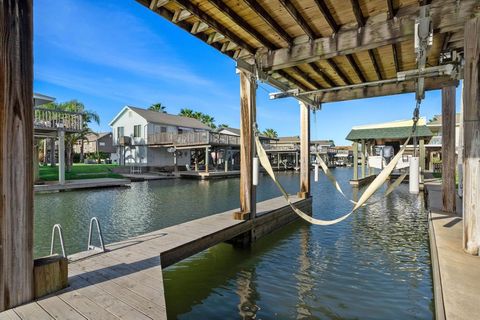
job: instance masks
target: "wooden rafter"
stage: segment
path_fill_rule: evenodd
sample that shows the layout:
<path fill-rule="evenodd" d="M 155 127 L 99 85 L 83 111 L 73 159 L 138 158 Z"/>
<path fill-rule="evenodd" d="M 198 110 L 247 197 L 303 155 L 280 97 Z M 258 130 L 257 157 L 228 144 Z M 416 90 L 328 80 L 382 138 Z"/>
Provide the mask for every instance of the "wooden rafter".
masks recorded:
<path fill-rule="evenodd" d="M 199 19 L 203 21 L 218 32 L 231 40 L 251 53 L 256 53 L 256 48 L 249 44 L 238 36 L 233 32 L 226 28 L 220 23 L 205 12 L 196 6 L 192 4 L 189 0 L 173 0 L 180 6 L 189 11 L 195 16 Z"/>
<path fill-rule="evenodd" d="M 291 68 L 294 70 L 296 74 L 297 74 L 312 86 L 317 89 L 320 89 L 324 87 L 309 75 L 298 67 L 296 66 Z"/>
<path fill-rule="evenodd" d="M 357 76 L 361 81 L 362 82 L 366 82 L 366 79 L 358 65 L 355 60 L 353 56 L 354 55 L 348 54 L 344 57 L 346 57 L 349 63 L 354 70 Z"/>
<path fill-rule="evenodd" d="M 226 5 L 223 1 L 219 0 L 207 0 L 226 16 L 242 29 L 258 41 L 264 46 L 270 49 L 279 48 L 265 37 L 241 17 L 232 9 Z"/>
<path fill-rule="evenodd" d="M 328 76 L 328 74 L 323 71 L 319 66 L 314 63 L 312 63 L 308 65 L 318 74 L 332 87 L 336 87 L 337 86 L 335 82 Z"/>
<path fill-rule="evenodd" d="M 255 0 L 244 0 L 245 3 L 250 6 L 250 8 L 260 16 L 267 25 L 272 29 L 284 40 L 290 45 L 293 41 L 292 37 L 287 33 L 269 13 Z"/>
<path fill-rule="evenodd" d="M 356 19 L 357 23 L 359 27 L 364 27 L 366 21 L 362 13 L 358 0 L 351 0 L 352 9 Z"/>
<path fill-rule="evenodd" d="M 276 73 L 300 89 L 304 91 L 309 91 L 310 89 L 294 78 L 284 70 L 277 70 Z"/>
<path fill-rule="evenodd" d="M 387 1 L 387 5 L 388 11 L 387 13 L 388 19 L 391 19 L 395 17 L 396 13 L 396 11 L 394 7 L 393 0 L 385 0 Z"/>
<path fill-rule="evenodd" d="M 377 76 L 378 80 L 382 80 L 383 78 L 382 74 L 381 73 L 380 67 L 374 53 L 373 49 L 369 49 L 371 50 L 368 50 L 368 54 L 371 61 L 374 67 L 375 72 Z"/>
<path fill-rule="evenodd" d="M 392 44 L 393 59 L 394 63 L 395 69 L 397 73 L 401 71 L 401 65 L 399 59 L 398 51 L 397 50 L 397 46 L 396 44 Z"/>
<path fill-rule="evenodd" d="M 332 59 L 327 59 L 326 61 L 333 70 L 335 71 L 345 84 L 349 85 L 353 84 L 352 82 L 346 75 L 338 66 Z"/>
<path fill-rule="evenodd" d="M 289 13 L 299 26 L 300 26 L 310 39 L 315 39 L 316 35 L 314 31 L 307 22 L 302 15 L 290 0 L 278 0 Z"/>
<path fill-rule="evenodd" d="M 330 11 L 324 1 L 325 0 L 314 0 L 325 19 L 334 33 L 339 32 L 337 31 L 341 28 L 340 27 L 336 22 Z"/>

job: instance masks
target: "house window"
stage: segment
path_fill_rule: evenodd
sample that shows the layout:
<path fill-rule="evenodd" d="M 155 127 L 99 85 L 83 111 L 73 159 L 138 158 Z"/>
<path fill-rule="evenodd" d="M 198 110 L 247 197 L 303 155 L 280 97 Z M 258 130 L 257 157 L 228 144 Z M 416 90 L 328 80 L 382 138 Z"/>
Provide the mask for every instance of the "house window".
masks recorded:
<path fill-rule="evenodd" d="M 124 127 L 118 127 L 117 130 L 117 138 L 121 138 L 120 137 L 124 136 Z"/>
<path fill-rule="evenodd" d="M 134 137 L 141 137 L 141 125 L 134 125 Z"/>
<path fill-rule="evenodd" d="M 183 129 L 178 128 L 178 134 L 182 134 L 183 133 Z"/>
<path fill-rule="evenodd" d="M 167 131 L 167 127 L 161 127 L 161 131 L 162 133 L 166 133 Z"/>
<path fill-rule="evenodd" d="M 99 142 L 99 146 L 102 147 L 104 147 L 106 145 L 105 142 Z"/>

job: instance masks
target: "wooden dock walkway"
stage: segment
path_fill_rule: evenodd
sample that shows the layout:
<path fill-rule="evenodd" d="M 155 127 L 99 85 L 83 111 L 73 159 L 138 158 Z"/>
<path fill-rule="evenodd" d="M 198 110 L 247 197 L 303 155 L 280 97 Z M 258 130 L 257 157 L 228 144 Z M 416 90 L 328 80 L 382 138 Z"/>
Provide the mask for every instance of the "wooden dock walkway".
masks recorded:
<path fill-rule="evenodd" d="M 457 208 L 457 214 L 448 214 L 442 211 L 442 200 L 441 181 L 426 182 L 427 191 L 428 189 L 429 219 L 430 249 L 431 251 L 436 319 L 477 319 L 480 312 L 479 298 L 480 294 L 480 257 L 467 254 L 462 250 L 463 221 L 460 197 L 456 196 Z"/>
<path fill-rule="evenodd" d="M 230 240 L 255 228 L 254 237 L 258 238 L 298 218 L 286 204 L 283 198 L 280 197 L 257 203 L 257 216 L 255 220 L 242 221 L 233 219 L 233 213 L 239 209 L 232 210 L 166 228 L 107 246 L 107 252 L 90 255 L 82 253 L 71 256 L 69 266 L 69 287 L 54 294 L 25 305 L 0 313 L 0 320 L 7 319 L 88 319 L 92 320 L 101 319 L 166 319 L 166 308 L 163 283 L 162 269 L 181 260 L 219 243 Z M 311 199 L 302 200 L 292 195 L 292 198 L 297 206 L 307 211 L 311 208 Z"/>

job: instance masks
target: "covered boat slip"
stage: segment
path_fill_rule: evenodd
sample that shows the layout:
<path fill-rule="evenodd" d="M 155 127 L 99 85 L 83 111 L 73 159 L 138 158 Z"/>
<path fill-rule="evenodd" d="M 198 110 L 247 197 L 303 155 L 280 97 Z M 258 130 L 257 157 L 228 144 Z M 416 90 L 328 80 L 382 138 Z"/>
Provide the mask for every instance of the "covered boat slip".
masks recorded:
<path fill-rule="evenodd" d="M 137 0 L 142 4 L 222 52 L 236 60 L 240 77 L 240 116 L 241 124 L 240 147 L 240 208 L 225 218 L 227 225 L 254 225 L 263 219 L 256 214 L 263 210 L 261 203 L 257 204 L 253 182 L 253 159 L 256 154 L 254 140 L 256 125 L 256 93 L 257 81 L 267 82 L 281 91 L 271 98 L 294 97 L 300 101 L 300 188 L 296 201 L 310 205 L 310 110 L 319 108 L 323 103 L 412 92 L 417 92 L 417 99 L 423 99 L 425 90 L 442 89 L 443 110 L 446 114 L 455 113 L 455 88 L 459 79 L 464 78 L 463 133 L 464 148 L 463 169 L 463 190 L 464 226 L 463 244 L 457 244 L 470 254 L 478 255 L 480 248 L 480 183 L 478 175 L 480 171 L 480 100 L 479 74 L 480 60 L 480 6 L 477 0 L 389 1 L 345 1 L 227 0 Z M 34 278 L 33 241 L 33 109 L 32 0 L 4 0 L 0 9 L 0 38 L 10 40 L 2 43 L 0 66 L 0 152 L 0 174 L 2 178 L 0 189 L 0 311 L 34 301 L 34 283 L 48 282 L 49 278 Z M 100 306 L 120 311 L 126 318 L 155 317 L 164 311 L 163 295 L 155 289 L 130 279 L 133 275 L 120 276 L 124 267 L 141 269 L 137 276 L 150 284 L 161 276 L 157 273 L 148 274 L 148 262 L 156 263 L 160 250 L 155 246 L 155 255 L 150 251 L 145 257 L 143 247 L 138 251 L 142 258 L 132 258 L 127 253 L 128 247 L 71 264 L 78 280 L 71 288 L 81 288 L 85 281 L 91 284 L 84 288 L 102 288 L 102 298 L 95 302 L 91 299 L 83 299 L 74 291 L 68 298 L 85 311 L 80 314 L 56 296 L 40 300 L 15 310 L 25 310 L 25 318 L 39 318 L 47 308 L 52 308 L 52 313 L 69 315 L 73 318 L 95 318 L 102 313 Z M 444 147 L 445 162 L 442 194 L 444 210 L 451 212 L 455 197 L 455 148 Z M 189 244 L 203 251 L 200 240 L 210 239 L 212 246 L 216 231 L 206 227 L 198 228 L 198 238 L 187 238 Z M 450 146 L 454 138 L 450 129 L 455 126 L 454 117 L 443 116 L 443 146 Z M 18 311 L 10 311 L 2 316 L 18 319 Z M 278 227 L 279 220 L 270 220 L 266 229 Z M 172 247 L 185 243 L 173 237 Z M 152 260 L 129 264 L 134 259 L 144 260 L 153 256 Z M 107 270 L 105 264 L 117 266 L 122 269 Z M 276 204 L 270 204 L 268 210 L 275 212 Z M 97 296 L 97 292 L 88 291 L 87 295 Z M 86 270 L 81 270 L 80 263 L 86 264 Z M 255 240 L 247 237 L 244 241 Z"/>
<path fill-rule="evenodd" d="M 400 148 L 411 135 L 413 122 L 412 120 L 402 120 L 383 123 L 358 126 L 353 127 L 345 139 L 353 142 L 354 157 L 353 164 L 354 166 L 353 177 L 349 184 L 355 186 L 359 186 L 371 181 L 374 176 L 375 169 L 380 170 L 387 166 L 387 161 L 399 152 Z M 433 134 L 427 126 L 425 118 L 420 118 L 417 124 L 415 134 L 419 142 L 418 148 L 414 146 L 410 143 L 407 147 L 406 151 L 395 167 L 395 170 L 408 169 L 411 157 L 418 151 L 419 157 L 419 164 L 421 173 L 420 184 L 423 184 L 423 174 L 425 170 L 425 142 L 430 140 Z M 391 153 L 387 158 L 384 149 L 390 147 Z M 359 178 L 358 169 L 358 165 L 359 161 L 361 165 L 361 175 Z"/>

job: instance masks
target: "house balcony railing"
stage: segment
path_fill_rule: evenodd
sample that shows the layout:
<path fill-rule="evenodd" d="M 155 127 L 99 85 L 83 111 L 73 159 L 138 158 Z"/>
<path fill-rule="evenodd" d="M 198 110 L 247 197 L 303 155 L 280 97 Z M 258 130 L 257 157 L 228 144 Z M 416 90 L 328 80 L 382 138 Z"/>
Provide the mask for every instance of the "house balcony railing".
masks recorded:
<path fill-rule="evenodd" d="M 44 108 L 38 107 L 34 107 L 34 128 L 37 130 L 56 131 L 63 127 L 64 130 L 68 132 L 78 132 L 82 130 L 83 126 L 83 114 L 81 113 L 65 111 L 61 110 Z"/>
<path fill-rule="evenodd" d="M 239 137 L 235 136 L 205 131 L 198 132 L 189 132 L 177 133 L 167 132 L 151 134 L 148 135 L 148 144 L 169 145 L 201 145 L 205 144 L 216 145 L 225 145 L 236 146 L 240 145 L 240 141 Z"/>

